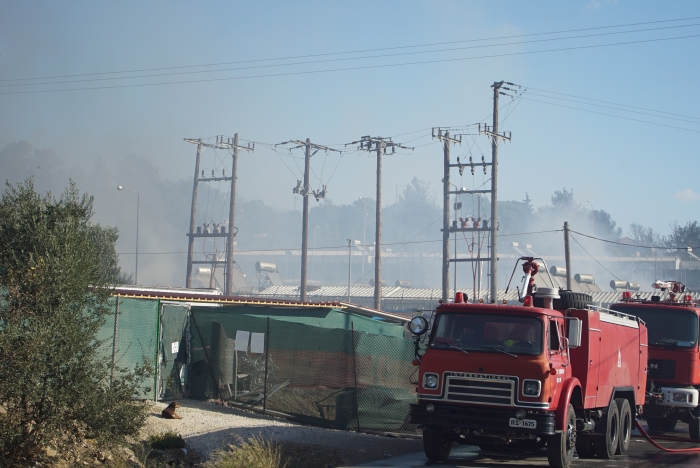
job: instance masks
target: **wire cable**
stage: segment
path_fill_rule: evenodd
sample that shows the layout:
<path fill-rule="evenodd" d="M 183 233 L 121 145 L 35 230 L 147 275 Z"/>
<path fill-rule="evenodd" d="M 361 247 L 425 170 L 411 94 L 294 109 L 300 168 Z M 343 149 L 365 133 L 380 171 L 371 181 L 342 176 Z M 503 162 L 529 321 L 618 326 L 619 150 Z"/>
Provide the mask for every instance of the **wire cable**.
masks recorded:
<path fill-rule="evenodd" d="M 306 58 L 382 51 L 435 46 L 464 43 L 476 42 L 548 35 L 617 28 L 674 22 L 696 20 L 700 17 L 683 18 L 634 23 L 568 30 L 495 37 L 434 43 L 359 50 L 351 51 L 326 53 L 248 60 L 192 65 L 125 70 L 108 72 L 100 72 L 80 74 L 17 78 L 0 80 L 2 82 L 67 78 L 86 76 L 97 76 L 101 75 L 133 73 L 152 71 L 169 70 L 192 68 L 197 68 L 269 61 L 290 60 L 302 58 Z M 678 26 L 683 28 L 685 25 Z"/>
<path fill-rule="evenodd" d="M 189 80 L 148 83 L 137 83 L 117 85 L 55 89 L 0 92 L 0 95 L 31 94 L 44 93 L 112 89 L 142 87 L 163 86 L 179 84 L 208 83 L 247 79 L 305 75 L 360 70 L 389 68 L 418 65 L 457 62 L 471 60 L 541 54 L 553 52 L 559 52 L 638 44 L 687 39 L 698 38 L 700 34 L 664 38 L 650 39 L 591 45 L 564 47 L 560 48 L 486 55 L 466 57 L 386 64 L 382 64 L 328 69 L 303 71 L 298 71 L 229 77 Z"/>
<path fill-rule="evenodd" d="M 606 271 L 619 281 L 623 281 L 603 265 L 592 255 L 582 246 L 574 236 L 570 236 L 570 238 L 576 242 L 592 259 Z"/>

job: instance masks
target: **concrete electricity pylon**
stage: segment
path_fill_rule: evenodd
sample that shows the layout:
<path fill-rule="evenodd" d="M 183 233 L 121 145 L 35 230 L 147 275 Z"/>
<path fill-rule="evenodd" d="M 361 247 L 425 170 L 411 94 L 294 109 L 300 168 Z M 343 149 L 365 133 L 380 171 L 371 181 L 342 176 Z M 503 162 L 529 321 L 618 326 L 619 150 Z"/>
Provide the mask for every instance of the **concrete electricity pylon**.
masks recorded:
<path fill-rule="evenodd" d="M 394 142 L 389 138 L 364 136 L 359 140 L 346 144 L 346 146 L 355 144 L 359 144 L 358 149 L 370 152 L 376 151 L 377 162 L 376 191 L 376 209 L 375 248 L 374 308 L 380 311 L 381 305 L 381 196 L 382 184 L 381 186 L 382 155 L 390 154 L 394 154 L 396 148 L 400 148 L 413 150 L 415 148 L 406 147 Z M 387 153 L 387 148 L 391 148 L 391 153 Z"/>
<path fill-rule="evenodd" d="M 442 128 L 433 128 L 432 137 L 443 141 L 444 167 L 443 190 L 443 217 L 442 274 L 442 300 L 445 304 L 448 300 L 450 284 L 449 283 L 449 270 L 450 260 L 449 256 L 450 222 L 450 170 L 451 166 L 450 161 L 450 144 L 454 144 L 461 143 L 461 134 L 459 139 L 451 138 L 448 129 L 443 135 Z M 456 292 L 456 283 L 454 286 Z"/>
<path fill-rule="evenodd" d="M 292 189 L 294 194 L 300 194 L 303 198 L 303 216 L 302 239 L 301 271 L 300 292 L 300 301 L 306 301 L 307 285 L 307 265 L 308 243 L 308 228 L 309 206 L 308 195 L 314 195 L 317 201 L 321 198 L 325 198 L 327 192 L 325 185 L 317 191 L 313 191 L 310 186 L 310 160 L 319 150 L 341 152 L 339 151 L 322 145 L 312 144 L 308 137 L 305 142 L 298 140 L 292 140 L 281 143 L 274 146 L 279 146 L 292 143 L 298 145 L 289 149 L 305 148 L 305 159 L 304 182 L 302 188 L 301 181 L 297 181 L 297 185 Z"/>
<path fill-rule="evenodd" d="M 490 302 L 495 303 L 497 299 L 497 260 L 498 262 L 497 249 L 498 211 L 497 209 L 498 163 L 498 146 L 500 140 L 507 141 L 511 141 L 511 136 L 510 132 L 499 133 L 498 125 L 499 95 L 510 96 L 500 90 L 507 84 L 513 86 L 518 86 L 511 83 L 502 81 L 494 83 L 491 87 L 493 90 L 493 115 L 492 126 L 483 125 L 479 125 L 479 133 L 487 135 L 492 139 L 491 184 L 491 218 L 490 241 L 491 252 L 490 253 Z M 504 88 L 510 90 L 510 88 Z"/>
<path fill-rule="evenodd" d="M 235 202 L 237 171 L 237 160 L 239 150 L 254 151 L 254 144 L 241 147 L 238 143 L 238 133 L 232 139 L 217 135 L 215 144 L 205 143 L 200 139 L 184 139 L 186 142 L 197 145 L 190 223 L 188 235 L 188 249 L 186 279 L 186 287 L 190 289 L 193 264 L 199 263 L 216 265 L 225 262 L 225 295 L 231 295 L 233 291 L 233 249 L 235 233 L 234 217 L 235 213 Z M 199 182 L 219 182 L 222 181 L 231 181 L 228 227 L 228 232 L 205 232 L 195 232 L 197 196 Z M 205 147 L 230 151 L 232 155 L 232 165 L 231 178 L 227 176 L 206 178 L 200 175 L 200 161 L 202 152 Z M 193 246 L 195 237 L 225 237 L 227 241 L 226 246 L 226 260 L 223 262 L 214 257 L 211 261 L 193 261 L 194 251 Z"/>

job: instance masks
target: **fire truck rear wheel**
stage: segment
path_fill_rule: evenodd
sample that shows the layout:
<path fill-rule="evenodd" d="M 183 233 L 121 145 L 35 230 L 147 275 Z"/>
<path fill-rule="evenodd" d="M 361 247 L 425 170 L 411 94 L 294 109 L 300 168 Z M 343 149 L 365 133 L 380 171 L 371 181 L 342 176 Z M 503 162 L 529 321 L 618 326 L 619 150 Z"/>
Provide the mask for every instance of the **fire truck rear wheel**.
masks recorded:
<path fill-rule="evenodd" d="M 619 435 L 618 446 L 615 455 L 625 455 L 628 451 L 633 427 L 632 414 L 630 405 L 628 400 L 624 398 L 614 399 L 618 407 L 619 413 Z"/>
<path fill-rule="evenodd" d="M 617 451 L 619 439 L 619 430 L 620 426 L 619 421 L 619 412 L 618 405 L 613 401 L 608 409 L 608 411 L 604 418 L 603 425 L 605 432 L 603 437 L 595 439 L 594 444 L 596 455 L 602 459 L 611 459 Z"/>
<path fill-rule="evenodd" d="M 553 434 L 548 437 L 547 444 L 547 455 L 550 466 L 554 468 L 567 468 L 570 466 L 574 456 L 574 452 L 576 445 L 576 419 L 574 407 L 570 403 L 567 413 L 567 419 L 563 432 Z"/>
<path fill-rule="evenodd" d="M 425 428 L 423 431 L 423 442 L 425 454 L 430 461 L 446 461 L 449 456 L 453 441 L 445 434 L 432 428 Z"/>

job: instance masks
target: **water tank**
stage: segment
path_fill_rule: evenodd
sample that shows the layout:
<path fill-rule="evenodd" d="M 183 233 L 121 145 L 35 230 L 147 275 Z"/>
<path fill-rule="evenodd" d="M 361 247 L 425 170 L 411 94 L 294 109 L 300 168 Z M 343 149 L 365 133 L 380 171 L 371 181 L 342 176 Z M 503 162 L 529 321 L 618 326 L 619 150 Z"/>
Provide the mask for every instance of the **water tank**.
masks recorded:
<path fill-rule="evenodd" d="M 582 284 L 595 284 L 595 280 L 593 275 L 587 274 L 576 274 L 574 277 L 577 283 Z"/>
<path fill-rule="evenodd" d="M 369 281 L 369 285 L 371 286 L 375 286 L 375 282 L 374 278 L 371 278 Z M 386 281 L 385 280 L 381 280 L 380 284 L 382 285 L 380 286 L 384 286 L 386 285 Z"/>
<path fill-rule="evenodd" d="M 276 264 L 272 263 L 262 262 L 256 262 L 256 266 L 255 264 L 256 271 L 261 272 L 265 271 L 268 272 L 272 272 L 277 271 L 277 269 Z"/>
<path fill-rule="evenodd" d="M 211 268 L 203 267 L 198 267 L 197 270 L 197 274 L 200 275 L 210 275 L 211 273 Z"/>
<path fill-rule="evenodd" d="M 552 266 L 550 269 L 550 273 L 554 276 L 556 276 L 565 277 L 567 272 L 566 268 L 558 266 Z"/>
<path fill-rule="evenodd" d="M 397 280 L 395 284 L 396 287 L 409 288 L 413 287 L 412 286 L 412 284 L 410 281 L 404 280 Z"/>
<path fill-rule="evenodd" d="M 617 280 L 611 280 L 610 283 L 610 287 L 613 289 L 627 289 L 628 285 L 629 284 L 625 281 Z"/>
<path fill-rule="evenodd" d="M 640 283 L 631 282 L 627 282 L 627 289 L 631 290 L 632 291 L 638 291 L 642 288 L 641 287 Z"/>

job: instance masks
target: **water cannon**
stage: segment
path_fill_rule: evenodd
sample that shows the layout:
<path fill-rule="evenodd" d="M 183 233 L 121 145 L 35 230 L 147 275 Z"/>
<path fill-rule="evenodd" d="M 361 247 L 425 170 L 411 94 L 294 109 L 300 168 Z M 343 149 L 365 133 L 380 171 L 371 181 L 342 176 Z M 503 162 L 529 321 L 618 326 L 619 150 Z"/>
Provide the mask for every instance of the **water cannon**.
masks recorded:
<path fill-rule="evenodd" d="M 677 296 L 685 292 L 687 288 L 683 283 L 676 281 L 666 281 L 656 280 L 652 285 L 653 289 L 658 289 L 662 291 L 668 291 L 670 301 L 673 302 L 675 301 Z"/>

